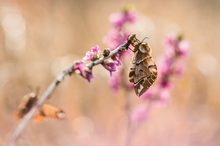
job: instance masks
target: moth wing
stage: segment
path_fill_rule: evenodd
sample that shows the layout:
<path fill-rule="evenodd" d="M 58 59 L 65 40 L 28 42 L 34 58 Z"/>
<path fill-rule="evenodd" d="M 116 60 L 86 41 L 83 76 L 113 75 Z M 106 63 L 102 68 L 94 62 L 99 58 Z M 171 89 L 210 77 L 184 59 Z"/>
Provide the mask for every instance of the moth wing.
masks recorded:
<path fill-rule="evenodd" d="M 38 121 L 39 122 L 46 118 L 55 119 L 63 119 L 65 118 L 65 114 L 63 110 L 55 106 L 48 104 L 44 104 L 36 115 L 35 117 L 35 121 Z"/>
<path fill-rule="evenodd" d="M 16 117 L 19 119 L 23 118 L 31 109 L 36 103 L 37 101 L 37 95 L 34 93 L 30 93 L 26 95 L 25 95 L 19 105 L 16 113 Z"/>
<path fill-rule="evenodd" d="M 139 96 L 141 96 L 155 81 L 157 77 L 157 68 L 154 62 L 151 57 L 148 57 L 140 63 L 135 65 L 137 66 L 134 69 L 133 74 L 131 74 L 131 78 L 133 78 L 134 87 L 135 89 L 135 93 Z"/>

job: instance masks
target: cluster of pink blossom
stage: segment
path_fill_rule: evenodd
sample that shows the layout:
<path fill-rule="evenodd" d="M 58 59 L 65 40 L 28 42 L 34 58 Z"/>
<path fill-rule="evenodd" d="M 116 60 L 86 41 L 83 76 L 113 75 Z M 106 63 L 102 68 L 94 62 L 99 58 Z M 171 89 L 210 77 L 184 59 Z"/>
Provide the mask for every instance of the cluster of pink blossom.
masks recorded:
<path fill-rule="evenodd" d="M 94 61 L 99 58 L 100 52 L 101 52 L 99 47 L 97 44 L 94 48 L 93 46 L 90 51 L 86 52 L 86 54 L 83 58 L 84 61 Z"/>
<path fill-rule="evenodd" d="M 154 103 L 158 104 L 159 103 L 166 103 L 170 98 L 170 94 L 173 87 L 173 85 L 172 78 L 183 73 L 185 60 L 189 54 L 189 45 L 188 41 L 184 40 L 182 36 L 183 35 L 178 35 L 173 33 L 168 35 L 165 39 L 165 53 L 160 59 L 158 63 L 158 78 L 155 84 L 143 95 L 141 97 L 143 100 L 149 102 L 150 104 Z M 133 111 L 132 116 L 133 123 L 139 123 L 143 121 L 146 117 L 149 110 L 149 108 L 145 108 L 137 106 Z"/>
<path fill-rule="evenodd" d="M 85 65 L 85 62 L 93 62 L 101 58 L 102 56 L 100 55 L 103 55 L 104 58 L 105 56 L 104 54 L 101 54 L 101 51 L 98 45 L 94 46 L 96 47 L 92 47 L 90 51 L 88 51 L 81 61 L 76 62 L 73 67 L 72 70 L 80 75 L 84 78 L 88 80 L 90 82 L 93 77 L 92 70 L 93 69 Z M 119 59 L 118 54 L 115 55 L 108 59 L 105 59 L 101 64 L 104 68 L 110 72 L 110 75 L 112 75 L 112 72 L 115 72 L 119 66 L 120 64 L 121 66 L 121 61 Z M 105 49 L 109 51 L 111 50 Z"/>
<path fill-rule="evenodd" d="M 111 26 L 112 26 L 110 30 L 104 39 L 105 43 L 109 46 L 110 49 L 114 49 L 127 40 L 127 39 L 130 34 L 130 33 L 125 30 L 126 28 L 125 26 L 129 24 L 132 24 L 136 22 L 136 13 L 133 11 L 127 8 L 124 8 L 123 10 L 117 13 L 115 13 L 110 16 L 110 20 Z"/>

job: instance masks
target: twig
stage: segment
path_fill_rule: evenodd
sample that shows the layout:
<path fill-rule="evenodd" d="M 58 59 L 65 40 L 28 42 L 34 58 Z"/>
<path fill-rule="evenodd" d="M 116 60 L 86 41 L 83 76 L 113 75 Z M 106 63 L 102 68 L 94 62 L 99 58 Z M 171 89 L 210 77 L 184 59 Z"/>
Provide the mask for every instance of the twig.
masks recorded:
<path fill-rule="evenodd" d="M 129 91 L 126 91 L 125 89 L 126 94 L 125 99 L 126 97 L 125 106 L 126 106 L 125 109 L 126 114 L 127 118 L 127 132 L 125 138 L 125 146 L 129 146 L 131 145 L 132 137 L 132 131 L 133 131 L 131 119 L 131 102 L 130 95 Z"/>
<path fill-rule="evenodd" d="M 125 138 L 125 146 L 131 146 L 132 138 L 132 130 L 133 132 L 131 117 L 131 93 L 132 89 L 131 91 L 129 87 L 128 88 L 128 83 L 126 77 L 125 65 L 123 66 L 122 66 L 120 74 L 121 74 L 121 85 L 125 93 L 125 111 L 127 119 L 127 130 L 126 128 L 127 132 Z M 123 64 L 125 64 L 125 62 L 126 61 L 122 60 Z"/>
<path fill-rule="evenodd" d="M 9 143 L 10 146 L 16 146 L 16 142 L 20 136 L 21 136 L 23 131 L 24 131 L 28 124 L 33 118 L 37 112 L 45 102 L 51 96 L 58 86 L 64 79 L 67 75 L 70 75 L 75 72 L 74 68 L 76 64 L 77 63 L 73 63 L 71 66 L 66 69 L 59 75 L 57 77 L 49 86 L 39 99 L 35 106 L 31 109 L 29 113 L 22 119 L 13 132 L 10 140 Z M 95 66 L 101 64 L 106 60 L 114 56 L 115 55 L 120 53 L 126 50 L 128 50 L 130 43 L 131 42 L 127 41 L 126 42 L 110 52 L 111 53 L 107 56 L 104 56 L 94 61 L 87 64 L 86 65 L 90 70 Z"/>

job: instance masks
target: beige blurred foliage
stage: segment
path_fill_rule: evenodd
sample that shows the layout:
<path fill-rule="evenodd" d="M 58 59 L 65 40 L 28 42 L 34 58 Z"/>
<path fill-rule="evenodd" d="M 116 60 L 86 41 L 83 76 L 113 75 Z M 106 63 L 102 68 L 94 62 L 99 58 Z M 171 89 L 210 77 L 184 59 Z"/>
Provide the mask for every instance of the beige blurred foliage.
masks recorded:
<path fill-rule="evenodd" d="M 156 0 L 136 0 L 132 1 L 104 0 L 9 0 L 0 0 L 0 7 L 0 129 L 0 145 L 4 145 L 18 122 L 15 117 L 14 113 L 23 95 L 30 91 L 29 87 L 39 86 L 41 94 L 58 73 L 76 59 L 80 59 L 89 48 L 98 44 L 105 49 L 103 38 L 110 26 L 108 20 L 109 15 L 120 10 L 122 5 L 131 1 L 140 15 L 140 21 L 133 31 L 141 37 L 148 36 L 150 45 L 153 49 L 153 54 L 157 59 L 163 51 L 163 39 L 166 34 L 174 31 L 183 32 L 191 44 L 191 55 L 188 61 L 185 75 L 179 80 L 175 80 L 176 87 L 173 91 L 171 102 L 165 107 L 153 109 L 148 119 L 136 133 L 133 139 L 133 145 L 142 146 L 146 145 L 157 146 L 193 146 L 197 145 L 204 146 L 220 146 L 220 140 L 220 79 L 218 75 L 220 58 L 220 16 L 220 0 L 214 0 Z M 48 102 L 61 107 L 67 113 L 67 119 L 60 121 L 49 120 L 39 124 L 32 121 L 18 142 L 19 146 L 79 146 L 89 145 L 96 146 L 119 146 L 123 145 L 126 130 L 123 91 L 116 94 L 112 92 L 108 85 L 109 76 L 107 71 L 98 66 L 94 71 L 95 79 L 90 83 L 78 76 L 68 77 Z M 132 99 L 133 105 L 142 103 L 140 99 L 134 95 Z"/>

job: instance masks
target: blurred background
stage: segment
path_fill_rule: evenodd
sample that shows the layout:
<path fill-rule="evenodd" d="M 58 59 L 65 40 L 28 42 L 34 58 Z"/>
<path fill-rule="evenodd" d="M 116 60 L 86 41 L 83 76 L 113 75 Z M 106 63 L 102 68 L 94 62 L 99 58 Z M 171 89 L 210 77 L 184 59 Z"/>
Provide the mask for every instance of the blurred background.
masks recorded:
<path fill-rule="evenodd" d="M 137 0 L 133 1 L 117 0 L 37 0 L 0 0 L 0 145 L 5 145 L 12 131 L 18 123 L 15 114 L 17 107 L 23 96 L 30 91 L 29 87 L 35 88 L 39 85 L 41 94 L 59 72 L 74 61 L 83 57 L 86 51 L 97 44 L 104 48 L 103 38 L 110 28 L 109 15 L 120 10 L 122 6 L 128 2 L 132 2 L 141 19 L 136 27 L 136 32 L 140 37 L 148 36 L 150 45 L 153 50 L 153 56 L 157 59 L 163 52 L 163 39 L 168 32 L 183 32 L 191 45 L 191 55 L 187 63 L 186 72 L 180 80 L 175 80 L 175 87 L 172 93 L 172 99 L 167 107 L 153 109 L 148 119 L 136 133 L 133 137 L 133 145 L 142 146 L 146 145 L 157 146 L 193 146 L 197 145 L 204 146 L 220 146 L 220 140 L 220 80 L 219 76 L 220 46 L 219 40 L 220 36 L 220 0 L 170 0 L 166 1 L 162 0 Z M 84 146 L 88 145 L 97 146 L 123 146 L 126 130 L 124 106 L 125 102 L 123 96 L 125 92 L 113 93 L 108 84 L 109 73 L 101 67 L 95 67 L 94 72 L 95 79 L 90 83 L 77 75 L 69 77 L 62 83 L 48 102 L 61 108 L 66 112 L 67 120 L 50 120 L 39 123 L 31 122 L 18 142 L 18 146 Z M 133 93 L 132 101 L 133 105 L 142 103 Z"/>

